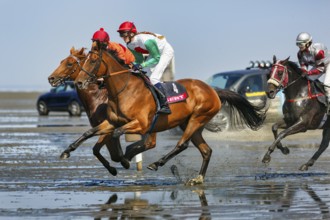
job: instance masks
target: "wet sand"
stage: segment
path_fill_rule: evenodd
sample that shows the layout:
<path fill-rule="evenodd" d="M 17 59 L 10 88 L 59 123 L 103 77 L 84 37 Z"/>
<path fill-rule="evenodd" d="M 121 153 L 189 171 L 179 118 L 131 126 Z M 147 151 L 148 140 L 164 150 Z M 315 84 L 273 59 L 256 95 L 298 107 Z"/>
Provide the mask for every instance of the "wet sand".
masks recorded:
<path fill-rule="evenodd" d="M 163 132 L 158 134 L 157 148 L 143 154 L 143 171 L 136 171 L 134 160 L 131 164 L 131 168 L 127 170 L 117 163 L 110 163 L 118 169 L 117 177 L 111 176 L 93 155 L 92 147 L 98 138 L 93 138 L 87 141 L 66 160 L 59 160 L 60 153 L 84 131 L 90 128 L 85 114 L 81 117 L 69 117 L 67 113 L 52 113 L 46 117 L 39 117 L 35 108 L 35 103 L 38 93 L 0 93 L 0 149 L 1 153 L 0 168 L 0 219 L 133 219 L 137 218 L 156 219 L 292 219 L 329 219 L 330 196 L 329 191 L 330 154 L 327 150 L 308 172 L 301 172 L 297 169 L 309 159 L 316 150 L 321 138 L 321 131 L 311 131 L 286 138 L 283 143 L 290 148 L 290 155 L 284 155 L 277 149 L 272 155 L 272 161 L 267 166 L 261 163 L 262 157 L 273 140 L 269 123 L 258 131 L 245 130 L 219 133 L 204 132 L 204 137 L 212 148 L 213 152 L 204 185 L 191 187 L 183 185 L 185 181 L 198 174 L 202 159 L 197 149 L 192 146 L 170 161 L 156 172 L 146 169 L 147 165 L 155 161 L 174 147 L 179 138 L 174 132 Z M 101 153 L 110 158 L 104 148 Z M 174 176 L 171 170 L 174 168 L 178 171 Z M 123 149 L 128 144 L 122 139 Z"/>

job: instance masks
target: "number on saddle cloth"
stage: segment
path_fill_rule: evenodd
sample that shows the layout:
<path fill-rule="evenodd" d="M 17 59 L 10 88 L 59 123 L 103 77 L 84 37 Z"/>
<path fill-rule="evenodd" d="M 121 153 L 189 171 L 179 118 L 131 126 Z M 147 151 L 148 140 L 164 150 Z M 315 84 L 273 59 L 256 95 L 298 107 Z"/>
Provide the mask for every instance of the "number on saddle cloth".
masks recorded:
<path fill-rule="evenodd" d="M 174 81 L 170 81 L 170 82 L 161 83 L 161 84 L 165 91 L 168 103 L 172 103 L 181 102 L 187 99 L 188 98 L 188 94 L 184 86 Z"/>

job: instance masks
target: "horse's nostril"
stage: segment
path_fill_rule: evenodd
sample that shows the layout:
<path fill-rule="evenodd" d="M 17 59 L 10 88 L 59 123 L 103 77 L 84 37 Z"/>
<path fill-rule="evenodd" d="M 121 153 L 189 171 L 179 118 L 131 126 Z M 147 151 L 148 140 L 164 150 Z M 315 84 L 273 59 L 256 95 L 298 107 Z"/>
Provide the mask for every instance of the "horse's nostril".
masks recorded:
<path fill-rule="evenodd" d="M 75 83 L 78 88 L 82 88 L 83 83 L 79 81 Z"/>
<path fill-rule="evenodd" d="M 49 77 L 48 79 L 49 83 L 52 83 L 54 81 L 54 77 Z"/>

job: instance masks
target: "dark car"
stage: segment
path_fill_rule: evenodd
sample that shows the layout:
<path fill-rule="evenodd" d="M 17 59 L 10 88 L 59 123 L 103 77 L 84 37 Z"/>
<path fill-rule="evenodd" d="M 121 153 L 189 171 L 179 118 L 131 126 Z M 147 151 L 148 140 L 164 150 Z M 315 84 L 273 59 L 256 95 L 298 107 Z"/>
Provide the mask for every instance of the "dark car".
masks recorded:
<path fill-rule="evenodd" d="M 81 102 L 79 98 L 73 82 L 70 81 L 55 88 L 53 88 L 48 92 L 41 95 L 39 97 L 37 101 L 37 106 L 36 106 L 39 113 L 39 115 L 48 115 L 50 111 L 65 111 L 69 112 L 70 116 L 80 116 L 83 110 L 84 110 Z"/>
<path fill-rule="evenodd" d="M 221 72 L 213 75 L 205 81 L 213 87 L 217 87 L 223 89 L 228 89 L 236 92 L 247 98 L 253 105 L 263 106 L 266 110 L 269 106 L 269 100 L 266 95 L 268 75 L 270 71 L 270 63 L 257 63 L 245 69 L 241 70 L 232 71 L 226 72 Z M 206 129 L 216 131 L 221 130 L 223 131 L 231 129 L 231 125 L 229 115 L 229 107 L 226 105 L 224 105 L 219 113 L 207 124 Z"/>

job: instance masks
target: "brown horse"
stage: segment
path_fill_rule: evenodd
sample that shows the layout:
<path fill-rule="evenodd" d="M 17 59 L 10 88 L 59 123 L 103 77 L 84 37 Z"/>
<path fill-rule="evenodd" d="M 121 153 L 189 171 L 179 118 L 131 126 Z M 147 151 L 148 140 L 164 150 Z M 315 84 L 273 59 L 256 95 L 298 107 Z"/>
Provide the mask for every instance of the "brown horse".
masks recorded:
<path fill-rule="evenodd" d="M 239 115 L 247 126 L 252 129 L 258 129 L 264 121 L 264 113 L 260 112 L 261 108 L 251 105 L 245 98 L 234 92 L 226 90 L 214 89 L 202 81 L 194 79 L 184 79 L 176 81 L 186 88 L 189 97 L 185 101 L 169 105 L 173 114 L 167 115 L 160 115 L 154 126 L 152 125 L 157 109 L 151 92 L 145 85 L 144 80 L 136 74 L 132 74 L 129 69 L 122 65 L 110 54 L 99 46 L 98 42 L 93 42 L 92 48 L 83 66 L 81 71 L 75 81 L 76 85 L 79 89 L 86 89 L 90 83 L 94 82 L 99 78 L 104 78 L 105 84 L 109 94 L 108 113 L 107 111 L 108 119 L 99 125 L 89 130 L 67 148 L 65 152 L 69 152 L 75 149 L 85 140 L 96 135 L 110 134 L 114 137 L 118 137 L 123 134 L 131 133 L 138 134 L 149 134 L 152 127 L 152 132 L 159 132 L 179 126 L 184 132 L 181 138 L 173 150 L 156 162 L 148 166 L 148 169 L 157 170 L 159 166 L 163 166 L 166 162 L 187 148 L 190 140 L 199 150 L 203 159 L 202 165 L 198 176 L 188 181 L 188 185 L 200 184 L 203 183 L 212 152 L 211 148 L 207 144 L 202 136 L 202 132 L 206 123 L 221 109 L 221 102 L 227 102 L 230 107 L 237 110 Z M 125 156 L 130 159 L 135 155 L 149 149 L 146 145 L 137 145 L 126 150 Z"/>
<path fill-rule="evenodd" d="M 106 119 L 106 113 L 108 101 L 108 93 L 106 89 L 99 89 L 99 86 L 96 84 L 90 84 L 87 89 L 83 90 L 77 90 L 78 95 L 83 105 L 89 120 L 91 126 L 94 127 L 98 125 Z M 51 86 L 55 87 L 63 83 L 67 80 L 75 80 L 81 68 L 85 61 L 87 56 L 83 48 L 76 50 L 73 46 L 70 51 L 70 55 L 66 58 L 60 62 L 60 64 L 48 78 L 48 80 Z M 110 166 L 110 163 L 100 154 L 100 150 L 105 144 L 111 156 L 111 159 L 116 162 L 120 162 L 124 167 L 128 169 L 130 165 L 128 161 L 124 158 L 121 146 L 119 140 L 119 138 L 111 137 L 111 135 L 107 135 L 101 138 L 104 140 L 98 142 L 93 148 L 93 153 L 109 172 L 113 175 L 117 175 L 117 171 L 115 167 Z M 71 154 L 63 154 L 60 158 L 64 159 L 68 158 Z"/>

